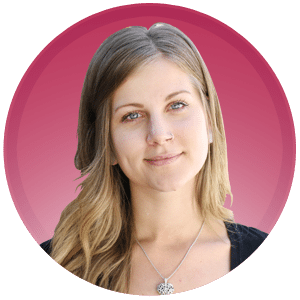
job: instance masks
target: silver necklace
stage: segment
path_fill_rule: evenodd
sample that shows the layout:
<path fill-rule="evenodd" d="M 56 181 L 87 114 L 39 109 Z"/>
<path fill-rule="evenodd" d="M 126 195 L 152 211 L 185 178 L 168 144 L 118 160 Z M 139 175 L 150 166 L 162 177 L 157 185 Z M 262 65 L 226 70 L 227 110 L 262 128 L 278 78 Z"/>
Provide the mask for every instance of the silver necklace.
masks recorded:
<path fill-rule="evenodd" d="M 146 252 L 137 239 L 136 240 L 138 244 L 141 248 L 147 258 L 153 267 L 156 271 L 164 280 L 164 282 L 159 284 L 157 287 L 157 292 L 161 295 L 166 295 L 171 294 L 174 292 L 174 288 L 172 284 L 170 283 L 168 283 L 168 281 L 176 272 L 182 264 L 190 251 L 192 247 L 193 247 L 201 233 L 203 227 L 205 222 L 205 220 L 204 220 L 201 227 L 199 232 L 196 238 L 187 251 L 180 263 L 172 274 L 167 278 L 163 277 L 161 274 L 154 265 L 148 256 Z"/>

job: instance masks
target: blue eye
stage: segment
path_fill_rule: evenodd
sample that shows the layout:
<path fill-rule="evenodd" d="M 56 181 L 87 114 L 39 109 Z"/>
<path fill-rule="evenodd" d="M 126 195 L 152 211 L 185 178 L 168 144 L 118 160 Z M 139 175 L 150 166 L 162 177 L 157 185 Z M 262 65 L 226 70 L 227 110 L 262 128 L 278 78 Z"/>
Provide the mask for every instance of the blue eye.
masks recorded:
<path fill-rule="evenodd" d="M 132 122 L 140 120 L 140 118 L 142 118 L 145 116 L 143 112 L 135 111 L 128 113 L 122 117 L 121 121 L 124 123 L 128 122 Z M 175 112 L 176 111 L 181 111 L 185 107 L 189 105 L 182 101 L 175 101 L 168 106 L 168 111 L 170 110 Z"/>
<path fill-rule="evenodd" d="M 135 121 L 133 120 L 138 119 L 140 114 L 137 112 L 133 112 L 131 113 L 130 113 L 124 116 L 122 119 L 123 122 L 130 121 Z"/>
<path fill-rule="evenodd" d="M 177 110 L 183 108 L 185 106 L 186 106 L 188 105 L 183 102 L 176 102 L 172 104 L 171 107 L 173 110 Z"/>
<path fill-rule="evenodd" d="M 138 115 L 140 114 L 136 113 L 132 113 L 128 115 L 127 118 L 134 119 L 138 118 Z"/>

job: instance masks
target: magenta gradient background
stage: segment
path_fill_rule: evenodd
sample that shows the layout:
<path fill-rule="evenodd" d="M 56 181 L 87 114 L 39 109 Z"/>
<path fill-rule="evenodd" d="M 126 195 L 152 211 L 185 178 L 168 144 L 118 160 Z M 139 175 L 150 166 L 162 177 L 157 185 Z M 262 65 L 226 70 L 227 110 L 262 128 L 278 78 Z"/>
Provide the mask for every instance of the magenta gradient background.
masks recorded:
<path fill-rule="evenodd" d="M 4 154 L 6 171 L 9 188 L 16 207 L 26 227 L 38 243 L 51 238 L 62 211 L 67 204 L 75 198 L 79 191 L 75 192 L 76 187 L 81 181 L 74 181 L 80 174 L 73 163 L 77 145 L 76 135 L 80 95 L 84 78 L 91 58 L 104 39 L 116 31 L 129 26 L 136 25 L 148 27 L 157 22 L 165 22 L 177 27 L 189 36 L 200 52 L 212 76 L 221 104 L 225 126 L 228 148 L 229 172 L 234 200 L 231 208 L 234 212 L 236 222 L 255 227 L 269 233 L 279 218 L 288 196 L 293 178 L 295 163 L 295 136 L 292 118 L 287 100 L 280 84 L 270 67 L 253 46 L 228 26 L 208 16 L 195 11 L 175 6 L 155 4 L 138 4 L 111 9 L 91 16 L 72 26 L 56 38 L 41 52 L 28 69 L 19 85 L 12 102 L 7 120 L 5 135 Z M 230 202 L 228 198 L 225 206 L 230 208 Z"/>

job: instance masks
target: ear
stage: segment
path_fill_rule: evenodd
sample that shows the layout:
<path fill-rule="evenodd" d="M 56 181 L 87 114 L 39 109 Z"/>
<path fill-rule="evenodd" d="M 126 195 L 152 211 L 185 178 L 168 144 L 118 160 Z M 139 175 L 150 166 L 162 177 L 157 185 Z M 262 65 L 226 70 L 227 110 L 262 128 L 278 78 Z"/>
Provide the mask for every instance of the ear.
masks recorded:
<path fill-rule="evenodd" d="M 112 152 L 111 157 L 111 165 L 117 165 L 118 163 L 116 158 L 114 154 Z"/>
<path fill-rule="evenodd" d="M 209 127 L 209 130 L 208 139 L 210 145 L 213 141 L 212 131 Z"/>
<path fill-rule="evenodd" d="M 206 124 L 208 131 L 208 141 L 210 145 L 213 141 L 213 136 L 212 132 L 211 121 L 207 113 L 206 116 Z M 206 99 L 207 97 L 207 101 L 209 100 L 207 96 Z"/>

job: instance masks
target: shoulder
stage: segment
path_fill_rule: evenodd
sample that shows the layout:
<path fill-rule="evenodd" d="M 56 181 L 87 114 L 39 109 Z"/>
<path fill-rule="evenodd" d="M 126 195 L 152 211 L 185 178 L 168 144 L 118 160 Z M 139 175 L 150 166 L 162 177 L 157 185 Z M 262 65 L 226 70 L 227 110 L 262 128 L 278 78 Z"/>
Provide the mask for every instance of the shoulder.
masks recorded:
<path fill-rule="evenodd" d="M 258 229 L 235 223 L 225 223 L 232 248 L 231 252 L 232 264 L 232 269 L 234 268 L 245 260 L 261 245 L 268 235 L 268 234 Z"/>
<path fill-rule="evenodd" d="M 258 246 L 263 242 L 268 235 L 268 234 L 260 230 L 253 227 L 250 227 L 236 223 L 225 223 L 228 233 L 229 237 L 231 237 L 237 241 L 240 242 L 247 244 L 250 243 L 253 247 Z"/>
<path fill-rule="evenodd" d="M 46 253 L 50 255 L 51 253 L 52 246 L 51 245 L 52 239 L 48 240 L 40 244 L 40 246 Z"/>

